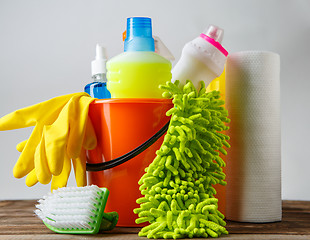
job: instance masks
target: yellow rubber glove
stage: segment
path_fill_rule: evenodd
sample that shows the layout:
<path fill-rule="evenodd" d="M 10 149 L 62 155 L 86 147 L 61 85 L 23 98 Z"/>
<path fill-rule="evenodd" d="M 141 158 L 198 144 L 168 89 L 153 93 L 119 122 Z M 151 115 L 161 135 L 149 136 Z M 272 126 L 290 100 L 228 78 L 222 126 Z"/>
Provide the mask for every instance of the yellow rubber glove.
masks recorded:
<path fill-rule="evenodd" d="M 83 144 L 83 148 L 80 155 L 78 159 L 72 159 L 72 161 L 74 168 L 75 175 L 77 186 L 84 186 L 87 184 L 86 177 L 86 154 L 85 156 L 86 150 L 84 149 L 93 149 L 96 145 L 96 138 L 94 138 L 95 134 L 92 124 L 89 118 L 86 124 L 86 129 Z M 67 185 L 67 181 L 70 174 L 71 168 L 71 163 L 70 159 L 66 154 L 64 161 L 63 169 L 60 175 L 52 177 L 51 190 L 54 190 L 58 188 L 64 187 Z M 26 177 L 26 185 L 30 187 L 38 183 L 38 179 L 34 168 Z M 17 145 L 16 147 L 19 152 L 22 152 L 27 140 L 25 140 Z"/>
<path fill-rule="evenodd" d="M 78 186 L 82 186 L 86 185 L 86 156 L 84 156 L 85 150 L 82 150 L 82 146 L 86 149 L 93 149 L 96 145 L 96 140 L 94 131 L 92 127 L 91 122 L 88 118 L 88 106 L 94 100 L 90 98 L 82 96 L 81 98 L 77 99 L 73 97 L 62 110 L 57 119 L 52 125 L 44 127 L 43 134 L 45 138 L 45 150 L 39 151 L 43 154 L 46 153 L 46 159 L 44 156 L 38 155 L 39 160 L 37 162 L 35 156 L 35 163 L 47 162 L 48 167 L 47 169 L 45 164 L 38 165 L 38 170 L 36 172 L 39 182 L 45 181 L 49 175 L 49 171 L 55 176 L 67 176 L 63 172 L 63 163 L 65 162 L 58 160 L 67 158 L 72 159 L 75 172 L 77 184 Z M 67 129 L 63 127 L 67 125 Z M 37 165 L 34 166 L 37 170 Z"/>
<path fill-rule="evenodd" d="M 85 133 L 88 117 L 88 106 L 93 100 L 92 98 L 83 96 L 82 97 L 76 96 L 78 97 L 72 97 L 60 113 L 57 119 L 52 125 L 44 126 L 43 134 L 45 137 L 45 151 L 40 151 L 42 154 L 45 153 L 50 172 L 54 175 L 59 175 L 62 170 L 63 162 L 58 159 L 64 159 L 65 152 L 70 159 L 75 159 L 79 157 L 81 151 Z M 44 156 L 39 156 L 43 162 L 45 161 Z M 45 171 L 45 168 L 42 164 L 42 170 Z M 40 176 L 37 173 L 38 179 L 40 182 Z"/>
<path fill-rule="evenodd" d="M 72 159 L 77 186 L 86 186 L 87 182 L 86 175 L 86 153 L 85 149 L 83 149 L 80 156 L 76 159 Z M 66 186 L 71 170 L 71 161 L 67 156 L 64 161 L 63 169 L 60 175 L 56 176 L 52 176 L 51 186 L 51 190 L 54 190 Z M 26 179 L 26 185 L 30 187 L 38 183 L 38 181 L 35 170 L 34 168 L 27 176 Z"/>
<path fill-rule="evenodd" d="M 51 190 L 52 190 L 59 188 L 64 187 L 68 184 L 67 183 L 71 170 L 71 159 L 66 155 L 65 155 L 63 167 L 62 172 L 57 176 L 53 176 L 52 179 L 51 186 Z"/>
<path fill-rule="evenodd" d="M 38 123 L 42 125 L 47 125 L 53 123 L 62 109 L 72 97 L 77 95 L 86 96 L 90 96 L 85 93 L 74 93 L 72 94 L 64 95 L 27 107 L 17 110 L 4 116 L 0 120 L 0 131 L 10 130 L 23 128 L 27 127 L 34 126 Z"/>
<path fill-rule="evenodd" d="M 94 99 L 89 97 L 87 93 L 76 93 L 56 98 L 19 110 L 7 115 L 0 119 L 0 130 L 8 130 L 31 126 L 35 127 L 29 139 L 17 145 L 17 149 L 22 153 L 14 168 L 13 172 L 15 177 L 19 178 L 28 174 L 26 181 L 27 186 L 31 186 L 39 182 L 45 184 L 49 183 L 52 177 L 52 189 L 66 185 L 71 169 L 71 158 L 76 172 L 80 173 L 76 177 L 78 185 L 86 185 L 86 180 L 85 169 L 86 165 L 85 154 L 85 150 L 81 148 L 92 149 L 96 146 L 96 137 L 91 122 L 88 117 L 88 106 Z"/>
<path fill-rule="evenodd" d="M 41 138 L 44 125 L 52 124 L 57 118 L 61 110 L 71 97 L 76 94 L 70 94 L 68 95 L 60 96 L 47 101 L 24 108 L 11 113 L 5 116 L 0 119 L 0 131 L 17 129 L 26 127 L 35 126 L 30 137 L 27 142 L 25 142 L 24 150 L 20 156 L 18 161 L 14 168 L 13 173 L 16 178 L 21 178 L 28 174 L 34 167 L 34 163 L 33 159 L 36 147 L 39 143 Z M 15 171 L 15 167 L 19 169 L 19 171 Z"/>

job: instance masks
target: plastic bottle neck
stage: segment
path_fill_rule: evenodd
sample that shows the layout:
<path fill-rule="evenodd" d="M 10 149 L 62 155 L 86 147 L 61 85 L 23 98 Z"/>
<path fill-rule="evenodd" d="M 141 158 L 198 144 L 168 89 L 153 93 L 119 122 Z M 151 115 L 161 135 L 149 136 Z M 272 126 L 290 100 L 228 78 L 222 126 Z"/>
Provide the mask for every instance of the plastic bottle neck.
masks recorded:
<path fill-rule="evenodd" d="M 155 51 L 155 47 L 154 40 L 152 36 L 152 26 L 151 19 L 146 17 L 132 17 L 127 19 L 127 30 L 126 38 L 124 42 L 124 50 L 125 52 L 130 51 Z"/>
<path fill-rule="evenodd" d="M 105 73 L 98 73 L 100 74 L 96 74 L 92 76 L 93 82 L 107 82 L 106 75 Z"/>
<path fill-rule="evenodd" d="M 212 38 L 208 36 L 203 33 L 202 34 L 201 32 L 200 37 L 208 42 L 217 48 L 220 52 L 224 54 L 225 57 L 227 57 L 228 53 L 219 42 L 216 41 Z"/>

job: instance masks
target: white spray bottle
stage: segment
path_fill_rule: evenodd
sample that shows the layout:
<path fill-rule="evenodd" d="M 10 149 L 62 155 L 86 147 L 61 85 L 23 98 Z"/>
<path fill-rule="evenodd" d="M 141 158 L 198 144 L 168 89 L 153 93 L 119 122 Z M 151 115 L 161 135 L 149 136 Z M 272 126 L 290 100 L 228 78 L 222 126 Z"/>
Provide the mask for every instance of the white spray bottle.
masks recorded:
<path fill-rule="evenodd" d="M 105 48 L 97 44 L 96 47 L 96 59 L 91 62 L 91 66 L 92 76 L 93 82 L 92 82 L 88 84 L 84 87 L 84 91 L 94 98 L 103 99 L 111 98 L 111 94 L 110 93 L 107 89 L 106 68 L 107 56 Z"/>
<path fill-rule="evenodd" d="M 191 80 L 198 91 L 200 87 L 200 81 L 204 81 L 206 86 L 208 86 L 212 80 L 221 75 L 224 69 L 224 67 L 228 53 L 222 46 L 221 43 L 223 38 L 224 30 L 214 25 L 210 25 L 205 33 L 201 33 L 200 36 L 185 45 L 182 52 L 181 58 L 172 70 L 172 83 L 179 79 L 181 87 L 186 84 L 186 80 Z"/>

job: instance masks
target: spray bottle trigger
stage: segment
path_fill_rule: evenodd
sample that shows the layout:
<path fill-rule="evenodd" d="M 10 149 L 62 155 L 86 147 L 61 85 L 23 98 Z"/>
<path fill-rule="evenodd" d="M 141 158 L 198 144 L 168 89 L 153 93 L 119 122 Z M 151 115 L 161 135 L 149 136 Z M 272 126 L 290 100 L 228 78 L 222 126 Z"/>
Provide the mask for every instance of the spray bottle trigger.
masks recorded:
<path fill-rule="evenodd" d="M 155 52 L 162 56 L 171 61 L 174 61 L 175 59 L 175 58 L 168 48 L 165 45 L 158 36 L 153 36 L 155 43 Z"/>

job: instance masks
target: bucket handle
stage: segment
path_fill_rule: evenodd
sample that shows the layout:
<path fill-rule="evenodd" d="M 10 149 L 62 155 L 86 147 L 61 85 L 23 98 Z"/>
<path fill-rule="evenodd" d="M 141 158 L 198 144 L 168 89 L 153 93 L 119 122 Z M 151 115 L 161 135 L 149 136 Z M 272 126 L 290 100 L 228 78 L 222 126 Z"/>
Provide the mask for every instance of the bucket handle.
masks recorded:
<path fill-rule="evenodd" d="M 168 129 L 170 121 L 168 121 L 161 129 L 150 138 L 139 146 L 131 151 L 119 157 L 112 160 L 100 163 L 86 163 L 86 170 L 88 171 L 97 172 L 95 171 L 100 171 L 112 168 L 124 163 L 138 155 L 149 147 L 159 139 Z"/>

